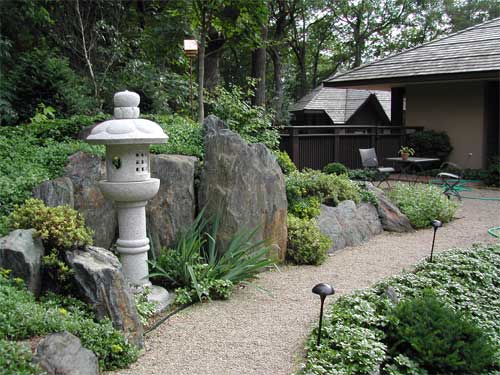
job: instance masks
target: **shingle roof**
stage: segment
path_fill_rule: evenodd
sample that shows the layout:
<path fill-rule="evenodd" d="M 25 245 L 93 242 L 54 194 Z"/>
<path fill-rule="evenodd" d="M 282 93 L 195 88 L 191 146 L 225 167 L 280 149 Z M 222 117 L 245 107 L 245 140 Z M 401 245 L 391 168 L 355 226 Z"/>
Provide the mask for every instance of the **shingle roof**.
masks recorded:
<path fill-rule="evenodd" d="M 408 50 L 362 66 L 345 73 L 338 74 L 325 80 L 325 84 L 335 86 L 342 83 L 373 80 L 388 81 L 392 78 L 401 78 L 408 77 L 417 78 L 421 76 L 464 73 L 500 71 L 500 17 L 426 43 Z"/>
<path fill-rule="evenodd" d="M 373 94 L 376 96 L 388 118 L 391 119 L 391 96 L 390 92 L 382 91 L 333 88 L 320 85 L 291 106 L 289 111 L 294 112 L 305 110 L 324 110 L 335 124 L 346 123 L 349 119 L 366 101 Z"/>

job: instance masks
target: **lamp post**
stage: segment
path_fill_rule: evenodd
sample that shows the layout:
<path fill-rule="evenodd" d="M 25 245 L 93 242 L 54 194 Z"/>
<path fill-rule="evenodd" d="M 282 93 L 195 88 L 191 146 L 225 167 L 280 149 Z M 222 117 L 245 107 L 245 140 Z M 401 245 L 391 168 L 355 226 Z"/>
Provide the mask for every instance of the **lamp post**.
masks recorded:
<path fill-rule="evenodd" d="M 434 230 L 432 245 L 430 257 L 429 261 L 432 262 L 433 260 L 433 253 L 435 241 L 436 233 L 438 228 L 442 227 L 442 222 L 438 220 L 433 220 L 431 223 L 432 226 Z"/>
<path fill-rule="evenodd" d="M 320 316 L 318 332 L 317 341 L 317 346 L 321 345 L 320 344 L 321 334 L 322 324 L 323 310 L 324 302 L 326 298 L 326 296 L 333 295 L 335 292 L 333 288 L 329 284 L 323 283 L 319 283 L 313 287 L 312 292 L 320 296 L 321 301 Z"/>
<path fill-rule="evenodd" d="M 106 148 L 106 180 L 99 181 L 99 188 L 105 197 L 113 201 L 117 211 L 119 230 L 119 237 L 117 241 L 117 250 L 120 254 L 124 275 L 134 289 L 139 291 L 146 287 L 151 288 L 150 299 L 158 303 L 157 310 L 168 305 L 168 292 L 161 287 L 153 286 L 149 280 L 148 260 L 149 240 L 146 233 L 146 222 L 145 207 L 148 201 L 157 194 L 160 184 L 160 180 L 150 176 L 150 164 L 149 145 L 156 143 L 167 143 L 168 137 L 159 125 L 149 120 L 139 118 L 139 107 L 140 97 L 137 93 L 126 91 L 114 94 L 114 119 L 98 124 L 87 138 L 87 142 L 93 144 L 104 144 Z"/>
<path fill-rule="evenodd" d="M 193 96 L 192 79 L 192 65 L 193 59 L 197 56 L 198 52 L 198 45 L 196 40 L 188 39 L 184 41 L 184 51 L 187 56 L 188 56 L 190 63 L 190 94 L 191 110 L 191 114 L 193 121 L 194 119 Z"/>

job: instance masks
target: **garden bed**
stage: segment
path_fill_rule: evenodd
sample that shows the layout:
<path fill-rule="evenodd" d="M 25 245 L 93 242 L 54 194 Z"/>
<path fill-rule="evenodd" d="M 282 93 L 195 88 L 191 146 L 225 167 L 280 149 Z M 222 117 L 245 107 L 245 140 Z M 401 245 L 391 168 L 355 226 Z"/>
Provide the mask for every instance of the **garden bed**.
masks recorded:
<path fill-rule="evenodd" d="M 447 373 L 492 374 L 499 370 L 498 353 L 498 343 L 500 335 L 500 324 L 497 318 L 500 313 L 499 295 L 500 245 L 493 246 L 451 250 L 436 257 L 433 263 L 422 261 L 413 272 L 393 277 L 378 283 L 374 287 L 340 298 L 326 315 L 321 345 L 316 347 L 316 329 L 314 329 L 308 343 L 307 361 L 300 374 L 378 374 L 434 374 L 436 368 L 449 368 Z M 455 321 L 448 321 L 449 326 L 466 320 L 459 328 L 468 327 L 481 337 L 482 343 L 471 357 L 480 362 L 478 350 L 486 348 L 494 351 L 488 358 L 479 364 L 469 360 L 462 363 L 460 358 L 466 358 L 468 354 L 458 350 L 459 358 L 455 360 L 456 370 L 440 357 L 440 348 L 425 346 L 438 357 L 429 365 L 418 352 L 419 337 L 408 330 L 406 340 L 400 340 L 397 346 L 394 342 L 394 332 L 404 324 L 399 311 L 411 305 L 425 304 L 425 299 L 435 299 L 441 304 L 436 309 L 445 308 L 448 314 L 457 314 Z M 419 336 L 436 344 L 443 334 Z M 464 346 L 477 342 L 471 339 L 463 341 Z M 439 324 L 438 314 L 433 312 L 435 320 Z M 419 320 L 416 314 L 411 320 Z"/>

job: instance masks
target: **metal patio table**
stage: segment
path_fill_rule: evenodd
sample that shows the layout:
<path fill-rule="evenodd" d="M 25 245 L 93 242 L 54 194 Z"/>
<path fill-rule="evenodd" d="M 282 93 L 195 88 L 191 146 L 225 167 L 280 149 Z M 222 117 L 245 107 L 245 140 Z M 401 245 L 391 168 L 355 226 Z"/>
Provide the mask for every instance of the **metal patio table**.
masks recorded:
<path fill-rule="evenodd" d="M 385 160 L 390 161 L 400 166 L 400 178 L 403 176 L 409 176 L 408 172 L 412 166 L 416 167 L 421 171 L 423 171 L 423 165 L 429 163 L 438 161 L 439 163 L 440 159 L 438 158 L 410 157 L 404 159 L 401 157 L 390 157 Z M 413 180 L 407 179 L 407 181 L 411 183 L 411 182 L 416 183 L 418 182 L 418 173 Z"/>

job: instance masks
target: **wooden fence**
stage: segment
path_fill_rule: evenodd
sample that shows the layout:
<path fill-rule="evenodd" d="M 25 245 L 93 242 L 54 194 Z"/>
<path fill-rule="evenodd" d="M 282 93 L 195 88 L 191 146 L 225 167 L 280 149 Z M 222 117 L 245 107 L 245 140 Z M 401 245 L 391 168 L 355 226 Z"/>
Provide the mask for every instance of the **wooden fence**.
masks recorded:
<path fill-rule="evenodd" d="M 375 148 L 378 156 L 379 161 L 382 165 L 385 158 L 397 156 L 400 147 L 405 144 L 407 134 L 422 130 L 422 127 L 405 127 L 361 125 L 329 125 L 327 126 L 291 126 L 283 128 L 281 136 L 280 149 L 286 151 L 299 169 L 306 168 L 321 169 L 327 164 L 333 162 L 339 162 L 352 169 L 362 167 L 359 152 L 359 148 Z"/>

